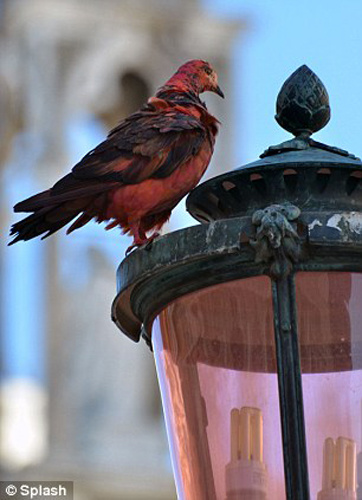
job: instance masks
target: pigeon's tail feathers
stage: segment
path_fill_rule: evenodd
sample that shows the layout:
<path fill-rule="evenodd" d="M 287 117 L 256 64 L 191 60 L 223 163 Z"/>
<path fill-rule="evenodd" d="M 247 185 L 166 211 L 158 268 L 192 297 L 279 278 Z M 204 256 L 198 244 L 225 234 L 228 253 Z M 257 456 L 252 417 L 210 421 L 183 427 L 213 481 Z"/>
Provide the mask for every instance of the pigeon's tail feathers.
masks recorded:
<path fill-rule="evenodd" d="M 70 222 L 76 217 L 79 216 L 68 230 L 68 233 L 83 226 L 95 216 L 101 221 L 102 207 L 106 206 L 108 191 L 114 187 L 111 183 L 105 184 L 82 181 L 81 183 L 65 181 L 59 186 L 55 186 L 51 189 L 44 191 L 18 203 L 14 208 L 14 212 L 33 212 L 32 214 L 16 223 L 11 227 L 10 235 L 15 237 L 9 244 L 10 245 L 22 240 L 26 241 L 41 235 L 43 235 L 42 239 L 46 238 Z"/>
<path fill-rule="evenodd" d="M 37 210 L 32 214 L 18 222 L 12 225 L 10 232 L 10 236 L 16 236 L 9 244 L 10 245 L 22 240 L 26 241 L 41 235 L 44 234 L 43 239 L 49 236 L 70 222 L 79 212 L 64 213 L 64 210 L 59 206 L 47 207 Z"/>

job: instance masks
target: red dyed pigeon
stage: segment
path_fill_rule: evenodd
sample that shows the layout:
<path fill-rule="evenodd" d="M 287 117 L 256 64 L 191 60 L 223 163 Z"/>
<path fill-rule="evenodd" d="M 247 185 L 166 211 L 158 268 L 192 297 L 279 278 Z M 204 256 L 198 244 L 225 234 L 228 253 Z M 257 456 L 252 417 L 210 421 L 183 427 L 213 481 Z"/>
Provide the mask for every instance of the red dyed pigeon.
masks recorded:
<path fill-rule="evenodd" d="M 217 75 L 209 63 L 201 60 L 192 60 L 182 65 L 176 72 L 141 109 L 119 123 L 109 134 L 106 140 L 92 150 L 74 166 L 70 173 L 61 179 L 51 188 L 35 195 L 15 205 L 14 212 L 32 212 L 32 214 L 12 226 L 10 234 L 15 236 L 10 244 L 44 234 L 44 239 L 76 218 L 68 229 L 67 234 L 83 226 L 93 218 L 98 222 L 109 221 L 106 230 L 120 225 L 124 233 L 130 233 L 134 239 L 127 251 L 152 241 L 169 218 L 172 210 L 187 193 L 196 186 L 210 162 L 218 129 L 218 120 L 208 112 L 205 104 L 198 98 L 201 92 L 210 91 L 224 97 L 218 83 Z M 152 235 L 146 235 L 152 230 Z"/>

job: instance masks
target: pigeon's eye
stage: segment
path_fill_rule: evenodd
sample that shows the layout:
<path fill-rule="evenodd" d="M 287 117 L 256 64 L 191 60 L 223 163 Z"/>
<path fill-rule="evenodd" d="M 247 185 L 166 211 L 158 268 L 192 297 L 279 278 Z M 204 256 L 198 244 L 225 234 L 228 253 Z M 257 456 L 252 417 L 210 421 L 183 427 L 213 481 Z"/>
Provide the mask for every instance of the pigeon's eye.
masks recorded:
<path fill-rule="evenodd" d="M 211 75 L 212 73 L 212 69 L 209 67 L 205 67 L 205 72 L 207 75 Z"/>

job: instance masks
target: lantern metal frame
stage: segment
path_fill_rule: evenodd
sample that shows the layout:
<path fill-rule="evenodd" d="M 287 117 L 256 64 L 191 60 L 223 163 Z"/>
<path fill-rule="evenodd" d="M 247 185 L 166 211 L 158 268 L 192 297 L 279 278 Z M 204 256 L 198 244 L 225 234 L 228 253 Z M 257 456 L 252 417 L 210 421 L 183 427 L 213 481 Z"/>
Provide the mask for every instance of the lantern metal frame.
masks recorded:
<path fill-rule="evenodd" d="M 309 500 L 309 488 L 295 293 L 295 273 L 302 271 L 339 271 L 362 272 L 362 161 L 345 151 L 316 142 L 310 138 L 311 133 L 322 127 L 329 119 L 328 96 L 322 82 L 304 65 L 288 79 L 282 88 L 277 101 L 277 121 L 296 135 L 295 139 L 270 148 L 255 162 L 207 181 L 195 189 L 188 197 L 187 209 L 202 224 L 171 233 L 132 253 L 122 262 L 117 272 L 117 294 L 112 307 L 112 318 L 120 329 L 134 341 L 139 341 L 142 336 L 151 348 L 151 329 L 154 318 L 172 301 L 184 295 L 208 286 L 247 277 L 269 275 L 272 281 L 275 338 L 283 444 L 284 466 L 287 500 Z"/>

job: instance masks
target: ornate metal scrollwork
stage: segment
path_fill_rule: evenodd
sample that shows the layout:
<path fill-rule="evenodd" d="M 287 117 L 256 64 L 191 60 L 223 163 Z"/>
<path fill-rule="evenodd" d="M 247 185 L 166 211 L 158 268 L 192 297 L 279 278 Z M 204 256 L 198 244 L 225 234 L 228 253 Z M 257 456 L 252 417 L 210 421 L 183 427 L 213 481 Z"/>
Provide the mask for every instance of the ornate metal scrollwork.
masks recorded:
<path fill-rule="evenodd" d="M 299 237 L 292 223 L 300 216 L 300 209 L 289 203 L 271 205 L 265 209 L 257 210 L 252 217 L 252 222 L 256 227 L 256 234 L 254 239 L 250 239 L 250 245 L 256 250 L 255 261 L 256 263 L 264 262 L 270 264 L 270 274 L 272 278 L 279 279 L 287 276 L 292 269 L 293 264 L 299 260 L 300 252 L 300 246 Z"/>

